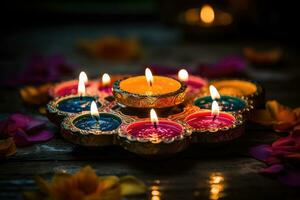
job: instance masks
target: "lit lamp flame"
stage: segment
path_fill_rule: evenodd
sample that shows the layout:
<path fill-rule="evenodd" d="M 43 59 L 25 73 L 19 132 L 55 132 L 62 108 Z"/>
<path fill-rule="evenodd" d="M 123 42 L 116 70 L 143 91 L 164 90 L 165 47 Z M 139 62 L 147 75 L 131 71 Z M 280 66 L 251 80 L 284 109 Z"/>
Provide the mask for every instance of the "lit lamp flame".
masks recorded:
<path fill-rule="evenodd" d="M 150 112 L 150 119 L 155 129 L 157 129 L 158 119 L 157 115 L 154 109 L 151 109 Z"/>
<path fill-rule="evenodd" d="M 102 76 L 102 84 L 103 86 L 107 86 L 110 85 L 111 81 L 111 79 L 109 75 L 110 74 L 104 73 Z"/>
<path fill-rule="evenodd" d="M 151 70 L 148 68 L 146 68 L 145 73 L 146 79 L 149 86 L 152 87 L 153 81 L 153 76 Z"/>
<path fill-rule="evenodd" d="M 83 71 L 81 71 L 79 75 L 79 80 L 81 80 L 85 83 L 89 82 L 88 81 L 88 78 L 85 72 Z"/>
<path fill-rule="evenodd" d="M 207 24 L 209 24 L 213 22 L 215 17 L 214 11 L 212 7 L 210 5 L 206 4 L 207 5 L 203 5 L 200 11 L 200 17 L 201 21 L 202 21 Z"/>
<path fill-rule="evenodd" d="M 85 85 L 85 84 L 88 80 L 86 73 L 82 71 L 79 76 L 78 89 L 78 95 L 82 96 L 85 95 L 86 90 Z"/>
<path fill-rule="evenodd" d="M 178 79 L 181 81 L 185 82 L 189 79 L 189 75 L 187 71 L 188 70 L 182 69 L 180 71 L 179 69 L 178 75 Z"/>
<path fill-rule="evenodd" d="M 210 93 L 212 100 L 219 100 L 220 99 L 220 95 L 217 89 L 212 85 L 209 86 Z"/>
<path fill-rule="evenodd" d="M 97 105 L 95 101 L 92 101 L 90 108 L 91 116 L 95 118 L 98 122 L 100 117 L 98 110 Z"/>
<path fill-rule="evenodd" d="M 212 102 L 211 115 L 215 116 L 213 118 L 213 122 L 219 114 L 219 106 L 217 102 L 218 101 L 213 100 L 215 101 Z"/>

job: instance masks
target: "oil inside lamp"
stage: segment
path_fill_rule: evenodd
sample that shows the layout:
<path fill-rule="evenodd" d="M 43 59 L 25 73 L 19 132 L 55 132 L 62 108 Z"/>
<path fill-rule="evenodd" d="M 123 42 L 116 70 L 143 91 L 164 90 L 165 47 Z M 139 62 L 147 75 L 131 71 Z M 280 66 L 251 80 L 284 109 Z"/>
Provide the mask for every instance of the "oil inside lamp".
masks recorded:
<path fill-rule="evenodd" d="M 215 16 L 214 10 L 210 5 L 206 4 L 204 5 L 203 5 L 200 11 L 200 17 L 201 21 L 205 23 L 205 24 L 209 24 L 213 23 Z"/>
<path fill-rule="evenodd" d="M 151 70 L 148 68 L 146 68 L 145 72 L 145 76 L 148 84 L 151 88 L 152 87 L 153 81 L 153 76 Z"/>

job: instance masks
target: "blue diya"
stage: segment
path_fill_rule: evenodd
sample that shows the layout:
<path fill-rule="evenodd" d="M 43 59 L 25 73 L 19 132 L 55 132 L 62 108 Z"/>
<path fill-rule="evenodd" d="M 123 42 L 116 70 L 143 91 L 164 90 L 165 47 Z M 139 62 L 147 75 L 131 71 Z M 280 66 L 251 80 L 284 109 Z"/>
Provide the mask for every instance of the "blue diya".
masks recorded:
<path fill-rule="evenodd" d="M 97 96 L 93 96 L 85 95 L 81 96 L 77 95 L 68 95 L 70 96 L 61 97 L 49 102 L 47 105 L 47 115 L 50 121 L 59 126 L 62 121 L 65 117 L 73 114 L 91 110 L 90 109 L 90 106 L 92 101 L 96 101 L 97 102 L 97 106 L 98 108 L 102 107 L 102 104 Z"/>
<path fill-rule="evenodd" d="M 100 112 L 98 117 L 91 116 L 91 112 L 87 111 L 78 114 L 72 115 L 67 117 L 63 120 L 62 125 L 61 133 L 64 138 L 73 143 L 78 144 L 84 146 L 108 146 L 114 144 L 114 137 L 117 135 L 119 128 L 123 122 L 121 118 L 114 114 L 110 113 L 106 113 Z"/>
<path fill-rule="evenodd" d="M 220 106 L 222 111 L 228 112 L 232 112 L 243 113 L 251 110 L 252 108 L 252 106 L 248 100 L 239 98 L 239 97 L 230 96 L 222 95 L 217 101 Z M 203 97 L 199 97 L 194 100 L 194 105 L 195 105 L 202 109 L 211 109 L 213 100 L 211 96 L 205 96 Z"/>

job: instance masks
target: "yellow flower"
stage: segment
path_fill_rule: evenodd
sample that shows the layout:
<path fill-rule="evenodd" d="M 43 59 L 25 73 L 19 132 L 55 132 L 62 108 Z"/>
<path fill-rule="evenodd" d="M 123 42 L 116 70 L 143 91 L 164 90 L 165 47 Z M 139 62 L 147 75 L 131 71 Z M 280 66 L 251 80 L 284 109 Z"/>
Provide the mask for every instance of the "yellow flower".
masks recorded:
<path fill-rule="evenodd" d="M 53 85 L 48 83 L 40 86 L 28 86 L 21 89 L 20 90 L 20 94 L 24 102 L 31 105 L 39 105 L 46 104 L 49 100 L 48 96 L 48 92 L 50 88 Z"/>
<path fill-rule="evenodd" d="M 39 193 L 28 192 L 24 194 L 25 198 L 33 200 L 39 199 L 60 200 L 119 200 L 122 196 L 126 195 L 130 195 L 139 194 L 145 193 L 146 189 L 145 185 L 140 181 L 133 177 L 125 177 L 119 178 L 115 176 L 99 177 L 91 167 L 88 166 L 83 168 L 79 171 L 73 175 L 68 174 L 64 173 L 59 173 L 55 174 L 50 183 L 45 181 L 40 177 L 36 177 L 36 181 L 40 189 Z"/>
<path fill-rule="evenodd" d="M 251 121 L 267 126 L 270 126 L 275 130 L 279 132 L 283 132 L 291 130 L 292 128 L 300 122 L 300 108 L 292 109 L 288 107 L 282 105 L 277 102 L 278 101 L 272 100 L 274 101 L 267 101 L 266 104 L 266 108 L 262 110 L 257 110 L 253 113 L 251 117 Z"/>

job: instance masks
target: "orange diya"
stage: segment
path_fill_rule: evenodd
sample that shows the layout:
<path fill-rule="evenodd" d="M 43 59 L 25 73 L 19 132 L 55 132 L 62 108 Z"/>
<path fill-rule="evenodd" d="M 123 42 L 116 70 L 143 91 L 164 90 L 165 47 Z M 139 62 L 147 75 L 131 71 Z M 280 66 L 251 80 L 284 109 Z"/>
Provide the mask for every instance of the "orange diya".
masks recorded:
<path fill-rule="evenodd" d="M 162 76 L 153 76 L 149 68 L 145 69 L 145 76 L 136 76 L 123 79 L 115 82 L 113 86 L 113 92 L 114 96 L 119 104 L 123 106 L 139 108 L 162 108 L 171 107 L 179 104 L 183 102 L 185 98 L 186 90 L 186 86 L 181 82 L 173 78 Z"/>

